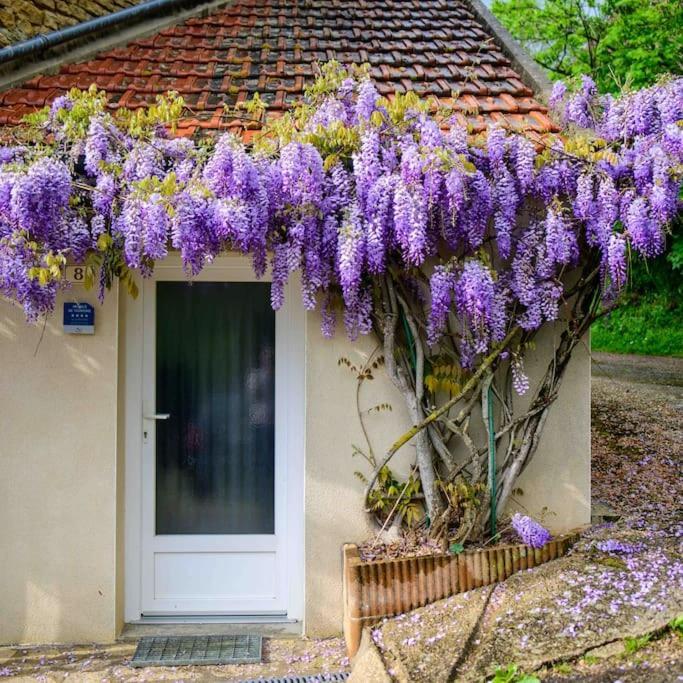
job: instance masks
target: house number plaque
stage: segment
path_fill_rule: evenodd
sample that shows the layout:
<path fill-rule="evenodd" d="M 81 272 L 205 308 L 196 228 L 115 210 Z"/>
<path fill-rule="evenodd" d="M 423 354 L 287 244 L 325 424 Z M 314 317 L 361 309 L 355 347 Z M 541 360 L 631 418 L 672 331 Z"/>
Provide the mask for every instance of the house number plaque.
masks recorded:
<path fill-rule="evenodd" d="M 85 265 L 67 265 L 65 274 L 66 276 L 66 280 L 72 284 L 78 284 L 83 285 L 85 282 L 85 275 L 86 269 Z"/>

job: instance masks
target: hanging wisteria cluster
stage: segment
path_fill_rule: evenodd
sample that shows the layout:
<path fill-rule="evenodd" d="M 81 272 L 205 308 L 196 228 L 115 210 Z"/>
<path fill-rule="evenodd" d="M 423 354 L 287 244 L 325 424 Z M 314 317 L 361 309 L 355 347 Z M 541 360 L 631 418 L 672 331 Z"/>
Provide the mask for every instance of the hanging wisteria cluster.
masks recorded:
<path fill-rule="evenodd" d="M 301 272 L 305 308 L 323 307 L 323 334 L 332 335 L 337 310 L 341 310 L 350 338 L 372 328 L 373 284 L 390 268 L 409 276 L 415 268 L 431 268 L 430 343 L 436 344 L 454 312 L 461 324 L 461 356 L 466 367 L 503 338 L 512 324 L 531 330 L 556 317 L 563 293 L 561 274 L 577 264 L 588 249 L 599 254 L 604 292 L 613 296 L 626 283 L 629 253 L 650 257 L 663 251 L 667 224 L 677 212 L 683 155 L 683 80 L 675 80 L 617 99 L 599 96 L 588 77 L 579 93 L 568 97 L 562 83 L 553 90 L 552 103 L 566 125 L 581 126 L 579 133 L 536 141 L 493 127 L 482 140 L 471 139 L 458 123 L 432 116 L 414 99 L 383 100 L 370 80 L 345 77 L 334 91 L 317 96 L 308 118 L 288 141 L 281 137 L 269 153 L 249 152 L 235 135 L 226 134 L 211 148 L 169 135 L 161 124 L 134 133 L 103 107 L 93 107 L 83 124 L 84 93 L 59 97 L 41 123 L 44 138 L 39 146 L 7 146 L 0 150 L 0 290 L 23 305 L 30 320 L 53 309 L 65 259 L 83 260 L 89 251 L 119 250 L 127 268 L 147 275 L 170 248 L 177 249 L 190 276 L 226 249 L 251 254 L 257 276 L 271 268 L 273 308 L 282 306 L 284 284 L 294 271 Z M 76 108 L 81 118 L 81 134 L 73 133 Z M 528 212 L 529 202 L 543 205 L 543 212 Z M 101 283 L 110 280 L 102 267 Z"/>
<path fill-rule="evenodd" d="M 550 532 L 544 527 L 528 516 L 518 513 L 514 513 L 511 519 L 511 525 L 519 539 L 528 546 L 535 548 L 541 548 L 549 542 L 552 538 Z"/>

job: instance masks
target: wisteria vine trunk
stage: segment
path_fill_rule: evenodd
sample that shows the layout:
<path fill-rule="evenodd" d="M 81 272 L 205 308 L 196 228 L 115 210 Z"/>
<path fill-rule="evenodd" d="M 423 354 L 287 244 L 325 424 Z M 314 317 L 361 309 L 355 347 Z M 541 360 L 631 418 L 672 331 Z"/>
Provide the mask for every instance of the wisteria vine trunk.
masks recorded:
<path fill-rule="evenodd" d="M 451 394 L 425 391 L 426 368 L 437 366 L 443 357 L 445 340 L 457 352 L 457 330 L 448 330 L 438 348 L 431 347 L 427 338 L 428 312 L 406 288 L 404 277 L 387 274 L 378 288 L 380 301 L 374 329 L 381 342 L 388 376 L 403 398 L 413 426 L 396 440 L 375 467 L 366 484 L 365 499 L 369 514 L 373 512 L 370 498 L 381 471 L 402 447 L 414 442 L 418 470 L 432 537 L 460 542 L 484 532 L 490 520 L 491 500 L 487 487 L 489 450 L 488 400 L 493 397 L 498 418 L 494 425 L 494 443 L 499 455 L 496 468 L 496 508 L 502 510 L 511 496 L 517 479 L 534 455 L 549 411 L 557 397 L 566 368 L 577 345 L 583 343 L 590 326 L 605 310 L 600 311 L 598 262 L 592 261 L 570 275 L 576 284 L 568 289 L 563 331 L 555 337 L 548 364 L 533 392 L 529 406 L 517 411 L 513 403 L 512 373 L 506 350 L 516 336 L 523 345 L 530 345 L 537 332 L 512 328 L 505 340 L 480 361 L 460 388 Z M 479 497 L 473 514 L 466 515 L 454 506 L 447 493 L 447 485 L 461 477 L 472 489 L 487 493 Z M 480 405 L 485 438 L 478 441 L 469 428 Z M 420 285 L 428 290 L 429 282 L 426 276 Z"/>

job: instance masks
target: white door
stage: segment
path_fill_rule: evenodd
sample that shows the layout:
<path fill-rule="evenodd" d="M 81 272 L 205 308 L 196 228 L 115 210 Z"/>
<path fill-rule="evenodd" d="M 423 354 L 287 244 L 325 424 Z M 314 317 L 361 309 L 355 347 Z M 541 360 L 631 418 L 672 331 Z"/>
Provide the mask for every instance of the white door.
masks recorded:
<path fill-rule="evenodd" d="M 275 314 L 269 304 L 269 282 L 255 282 L 248 264 L 232 258 L 228 267 L 212 266 L 190 284 L 179 267 L 161 267 L 142 289 L 142 405 L 140 575 L 139 616 L 228 615 L 296 615 L 301 589 L 290 584 L 302 582 L 298 543 L 302 513 L 300 495 L 301 438 L 303 354 L 291 304 Z"/>

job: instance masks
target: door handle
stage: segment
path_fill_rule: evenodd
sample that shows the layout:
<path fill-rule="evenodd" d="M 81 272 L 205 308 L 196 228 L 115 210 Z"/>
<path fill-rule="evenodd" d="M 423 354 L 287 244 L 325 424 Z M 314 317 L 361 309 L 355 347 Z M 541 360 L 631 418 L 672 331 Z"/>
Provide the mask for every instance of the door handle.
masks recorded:
<path fill-rule="evenodd" d="M 156 414 L 144 416 L 144 419 L 151 420 L 166 420 L 170 418 L 170 413 L 158 413 Z"/>

